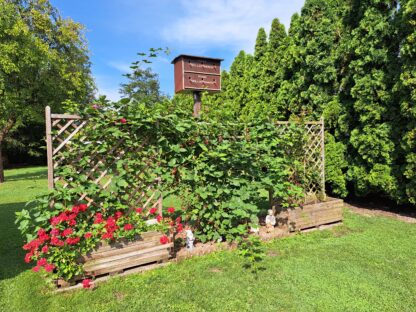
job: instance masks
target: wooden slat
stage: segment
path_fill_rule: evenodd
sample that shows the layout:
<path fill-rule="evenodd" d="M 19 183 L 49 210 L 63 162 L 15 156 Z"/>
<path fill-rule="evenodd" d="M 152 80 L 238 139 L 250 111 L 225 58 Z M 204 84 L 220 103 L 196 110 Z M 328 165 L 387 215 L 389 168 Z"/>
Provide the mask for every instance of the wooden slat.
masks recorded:
<path fill-rule="evenodd" d="M 54 188 L 54 184 L 53 169 L 54 169 L 53 162 L 53 153 L 52 136 L 51 115 L 51 111 L 49 106 L 46 106 L 45 111 L 46 136 L 47 152 L 47 156 L 48 178 L 48 186 L 49 190 Z"/>
<path fill-rule="evenodd" d="M 51 114 L 51 117 L 54 119 L 82 119 L 82 117 L 78 115 L 68 114 Z"/>
<path fill-rule="evenodd" d="M 63 142 L 53 151 L 53 154 L 55 154 L 64 146 L 71 140 L 73 136 L 74 136 L 83 128 L 86 123 L 86 121 L 83 121 Z"/>
<path fill-rule="evenodd" d="M 150 253 L 143 255 L 132 256 L 128 258 L 124 258 L 120 260 L 109 263 L 105 263 L 94 266 L 89 267 L 85 267 L 86 274 L 92 273 L 98 275 L 107 273 L 116 272 L 127 268 L 145 264 L 157 261 L 167 260 L 169 257 L 169 252 L 166 248 L 166 250 L 160 250 Z"/>
<path fill-rule="evenodd" d="M 123 261 L 126 259 L 135 259 L 141 256 L 146 257 L 147 254 L 154 254 L 155 252 L 163 250 L 169 253 L 168 249 L 174 246 L 171 244 L 173 243 L 161 245 L 159 242 L 156 246 L 149 247 L 137 250 L 125 249 L 118 250 L 119 254 L 109 255 L 103 257 L 92 259 L 88 259 L 85 263 L 83 268 L 87 271 L 93 270 L 96 268 L 101 267 L 101 265 L 107 265 L 111 266 L 114 263 L 119 263 L 119 261 Z"/>

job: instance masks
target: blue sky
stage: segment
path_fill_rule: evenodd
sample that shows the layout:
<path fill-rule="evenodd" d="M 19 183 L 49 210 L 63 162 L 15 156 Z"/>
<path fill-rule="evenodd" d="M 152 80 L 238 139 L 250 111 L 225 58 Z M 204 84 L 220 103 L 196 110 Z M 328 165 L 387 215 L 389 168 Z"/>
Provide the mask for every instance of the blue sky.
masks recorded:
<path fill-rule="evenodd" d="M 228 69 L 235 56 L 243 49 L 248 52 L 252 53 L 257 31 L 261 27 L 269 30 L 272 19 L 276 17 L 288 28 L 293 13 L 300 11 L 305 0 L 51 0 L 52 4 L 58 9 L 63 17 L 68 17 L 85 25 L 86 29 L 85 35 L 88 42 L 92 64 L 92 70 L 99 92 L 114 100 L 119 98 L 118 92 L 120 84 L 125 79 L 121 75 L 129 70 L 129 64 L 138 59 L 137 52 L 147 52 L 149 48 L 168 47 L 172 53 L 168 56 L 161 57 L 151 66 L 159 75 L 162 92 L 173 96 L 173 66 L 169 63 L 177 54 L 191 54 L 223 58 L 223 68 Z"/>

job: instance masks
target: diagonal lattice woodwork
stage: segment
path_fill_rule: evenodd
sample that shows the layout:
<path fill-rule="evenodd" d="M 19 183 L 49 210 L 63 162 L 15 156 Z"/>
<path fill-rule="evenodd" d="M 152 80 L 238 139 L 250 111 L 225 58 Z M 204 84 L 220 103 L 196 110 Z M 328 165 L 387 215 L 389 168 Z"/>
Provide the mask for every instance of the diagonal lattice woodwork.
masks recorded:
<path fill-rule="evenodd" d="M 325 165 L 324 142 L 324 122 L 322 118 L 319 122 L 307 122 L 298 125 L 304 127 L 306 138 L 303 145 L 303 149 L 304 153 L 303 158 L 304 171 L 306 176 L 306 185 L 303 185 L 306 195 L 315 195 L 320 194 L 325 195 Z M 288 132 L 292 122 L 277 122 L 276 124 L 279 134 L 283 136 Z"/>
<path fill-rule="evenodd" d="M 70 190 L 77 190 L 79 181 L 74 181 L 69 177 L 65 175 L 65 171 L 69 170 L 95 186 L 94 194 L 75 193 L 79 201 L 87 201 L 89 205 L 100 205 L 99 194 L 112 194 L 112 184 L 118 183 L 120 164 L 129 159 L 140 159 L 134 168 L 123 168 L 124 175 L 134 183 L 128 187 L 128 193 L 120 196 L 119 201 L 133 208 L 140 207 L 147 211 L 153 207 L 158 208 L 159 213 L 162 213 L 162 195 L 159 189 L 161 179 L 152 173 L 155 164 L 155 155 L 146 155 L 142 152 L 146 142 L 134 150 L 123 146 L 123 140 L 119 140 L 116 144 L 109 149 L 104 151 L 100 150 L 100 138 L 88 138 L 88 121 L 76 115 L 60 114 L 51 114 L 49 106 L 46 111 L 46 128 L 48 163 L 48 182 L 49 188 L 61 187 Z M 88 147 L 84 153 L 77 151 L 74 142 L 84 144 Z M 88 153 L 88 160 L 82 158 Z"/>
<path fill-rule="evenodd" d="M 158 207 L 160 214 L 162 209 L 162 195 L 159 190 L 160 178 L 151 174 L 156 165 L 156 155 L 150 155 L 141 152 L 146 144 L 145 139 L 140 147 L 135 150 L 127 149 L 123 146 L 123 139 L 119 141 L 104 153 L 100 152 L 99 139 L 95 138 L 95 142 L 90 142 L 85 130 L 89 126 L 87 121 L 76 115 L 58 114 L 51 114 L 49 106 L 46 110 L 47 147 L 48 163 L 48 182 L 49 188 L 60 187 L 71 189 L 77 189 L 77 181 L 73 181 L 62 173 L 61 168 L 72 170 L 97 186 L 96 193 L 105 192 L 111 192 L 111 184 L 117 182 L 118 173 L 117 164 L 124 159 L 137 159 L 136 167 L 132 168 L 124 168 L 134 182 L 130 186 L 128 194 L 121 201 L 131 207 L 140 207 L 147 209 L 154 207 Z M 322 118 L 319 122 L 308 122 L 301 124 L 305 130 L 306 138 L 303 144 L 303 164 L 306 177 L 304 187 L 306 195 L 325 194 L 324 122 Z M 73 140 L 91 146 L 88 150 L 89 161 L 82 160 L 84 155 L 74 149 Z M 285 136 L 293 125 L 293 122 L 277 122 L 276 126 L 280 137 Z M 79 200 L 85 200 L 92 205 L 99 205 L 99 201 L 90 194 L 77 194 Z M 75 156 L 68 158 L 68 153 Z"/>

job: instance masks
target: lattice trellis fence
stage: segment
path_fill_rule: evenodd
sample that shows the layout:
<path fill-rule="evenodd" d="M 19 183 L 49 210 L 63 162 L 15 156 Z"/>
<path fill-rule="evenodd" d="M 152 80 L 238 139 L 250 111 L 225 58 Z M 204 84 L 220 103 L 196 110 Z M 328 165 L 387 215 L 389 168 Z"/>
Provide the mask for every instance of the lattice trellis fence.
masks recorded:
<path fill-rule="evenodd" d="M 117 176 L 116 164 L 118 160 L 128 157 L 140 157 L 140 150 L 131 151 L 124 148 L 122 139 L 109 150 L 105 152 L 105 156 L 98 152 L 99 146 L 91 147 L 89 161 L 86 165 L 77 162 L 84 156 L 72 148 L 71 141 L 75 139 L 87 144 L 91 144 L 83 131 L 88 125 L 88 121 L 76 115 L 62 114 L 52 114 L 49 107 L 45 107 L 46 123 L 47 152 L 48 168 L 48 185 L 51 190 L 58 185 L 64 188 L 73 189 L 77 188 L 76 181 L 71 181 L 58 174 L 58 167 L 70 166 L 98 186 L 100 190 L 108 191 L 112 182 Z M 306 134 L 306 141 L 302 143 L 304 152 L 303 158 L 304 170 L 309 176 L 304 186 L 306 195 L 318 195 L 325 196 L 325 181 L 324 122 L 322 118 L 320 121 L 303 123 Z M 154 159 L 148 158 L 140 158 L 142 165 L 137 172 L 132 172 L 135 182 L 129 189 L 128 198 L 123 202 L 131 207 L 141 207 L 145 208 L 157 207 L 160 213 L 162 212 L 162 195 L 159 189 L 160 179 L 156 177 L 149 179 L 152 173 L 150 163 L 154 163 Z M 289 132 L 292 122 L 275 122 L 281 136 Z M 78 194 L 80 200 L 85 200 L 91 205 L 99 205 L 87 193 Z M 70 159 L 65 158 L 65 151 L 69 151 L 78 156 Z"/>
<path fill-rule="evenodd" d="M 320 121 L 312 122 L 307 122 L 300 124 L 305 127 L 306 139 L 303 148 L 304 152 L 303 159 L 304 171 L 308 176 L 306 185 L 304 185 L 306 195 L 318 195 L 325 196 L 325 167 L 324 124 L 323 117 Z M 292 123 L 292 122 L 281 121 L 276 123 L 280 134 L 283 135 L 288 131 Z"/>
<path fill-rule="evenodd" d="M 111 192 L 111 183 L 117 179 L 117 162 L 127 157 L 141 157 L 140 149 L 132 150 L 126 150 L 121 139 L 110 149 L 103 154 L 97 142 L 88 142 L 89 139 L 83 131 L 86 127 L 90 126 L 87 120 L 83 120 L 80 116 L 65 114 L 52 114 L 49 107 L 46 107 L 45 113 L 46 121 L 47 156 L 48 166 L 48 187 L 52 189 L 58 186 L 68 189 L 77 189 L 76 181 L 72 181 L 64 176 L 59 174 L 59 167 L 68 166 L 97 186 L 99 191 L 104 191 Z M 131 173 L 134 178 L 134 183 L 129 186 L 129 193 L 121 200 L 130 207 L 141 207 L 146 210 L 152 207 L 158 208 L 159 213 L 162 214 L 162 194 L 159 189 L 160 182 L 160 178 L 156 177 L 149 179 L 152 175 L 150 163 L 154 160 L 149 156 L 140 158 L 141 166 Z M 84 156 L 71 145 L 71 141 L 75 139 L 86 144 L 90 144 L 89 157 L 88 163 L 79 163 L 80 159 Z M 85 193 L 77 194 L 79 201 L 84 200 L 90 205 L 98 206 L 101 203 L 96 202 L 92 197 Z M 75 155 L 74 157 L 69 159 L 66 155 L 68 151 Z"/>

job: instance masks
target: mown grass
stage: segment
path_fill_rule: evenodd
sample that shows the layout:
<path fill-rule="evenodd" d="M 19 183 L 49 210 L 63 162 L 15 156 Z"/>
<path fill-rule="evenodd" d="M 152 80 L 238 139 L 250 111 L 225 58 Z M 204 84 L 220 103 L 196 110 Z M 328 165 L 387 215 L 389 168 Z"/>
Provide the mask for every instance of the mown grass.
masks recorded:
<path fill-rule="evenodd" d="M 416 225 L 379 217 L 364 217 L 353 214 L 345 210 L 345 224 L 335 229 L 298 235 L 266 243 L 268 255 L 263 264 L 264 270 L 255 275 L 244 269 L 242 261 L 234 251 L 224 251 L 209 255 L 195 258 L 142 274 L 113 278 L 92 291 L 81 290 L 62 294 L 53 294 L 46 281 L 38 274 L 31 272 L 22 260 L 21 239 L 14 225 L 14 212 L 20 209 L 25 201 L 46 190 L 46 171 L 42 168 L 32 168 L 6 171 L 7 182 L 0 186 L 0 245 L 1 251 L 0 274 L 0 310 L 7 311 L 308 311 L 416 311 L 416 250 L 415 245 Z"/>

